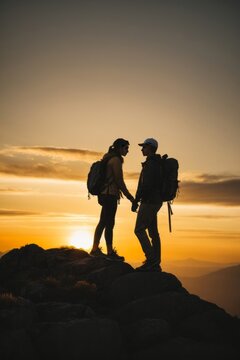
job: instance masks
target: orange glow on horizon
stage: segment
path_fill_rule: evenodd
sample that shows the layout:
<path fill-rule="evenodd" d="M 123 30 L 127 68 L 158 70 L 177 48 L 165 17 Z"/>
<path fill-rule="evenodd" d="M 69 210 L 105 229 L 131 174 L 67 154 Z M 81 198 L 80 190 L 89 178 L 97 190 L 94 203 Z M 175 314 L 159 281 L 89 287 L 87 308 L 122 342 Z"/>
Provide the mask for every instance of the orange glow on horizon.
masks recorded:
<path fill-rule="evenodd" d="M 72 234 L 69 240 L 69 245 L 81 249 L 88 251 L 91 249 L 92 245 L 92 235 L 89 230 L 83 229 L 78 229 L 80 230 L 75 230 Z"/>

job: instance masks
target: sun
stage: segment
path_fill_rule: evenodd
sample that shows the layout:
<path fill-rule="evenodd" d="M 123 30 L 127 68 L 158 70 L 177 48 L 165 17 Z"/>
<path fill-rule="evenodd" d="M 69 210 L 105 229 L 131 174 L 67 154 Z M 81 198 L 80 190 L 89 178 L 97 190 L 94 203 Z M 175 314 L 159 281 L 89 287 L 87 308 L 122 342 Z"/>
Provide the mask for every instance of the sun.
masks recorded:
<path fill-rule="evenodd" d="M 75 246 L 73 247 L 80 248 L 86 250 L 90 250 L 90 249 L 92 246 L 93 238 L 92 240 L 92 235 L 88 230 L 82 229 L 81 230 L 77 230 L 73 232 L 69 240 L 70 247 L 71 246 Z"/>

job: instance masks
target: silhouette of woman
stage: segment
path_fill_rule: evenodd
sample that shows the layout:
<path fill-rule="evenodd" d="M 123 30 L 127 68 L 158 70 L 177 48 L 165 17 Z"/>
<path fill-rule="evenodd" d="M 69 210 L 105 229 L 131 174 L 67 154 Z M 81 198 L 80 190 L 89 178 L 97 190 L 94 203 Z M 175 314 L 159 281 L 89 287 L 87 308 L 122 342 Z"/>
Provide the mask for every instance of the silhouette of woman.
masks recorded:
<path fill-rule="evenodd" d="M 124 257 L 118 255 L 116 249 L 113 248 L 113 230 L 115 223 L 115 217 L 119 201 L 123 194 L 132 202 L 134 201 L 134 197 L 130 193 L 127 188 L 123 178 L 123 171 L 122 167 L 124 159 L 123 159 L 127 154 L 129 150 L 129 142 L 122 138 L 117 138 L 109 148 L 108 152 L 102 157 L 107 161 L 106 168 L 106 178 L 104 186 L 104 189 L 98 197 L 98 202 L 102 207 L 100 218 L 95 230 L 93 245 L 90 254 L 92 256 L 98 256 L 107 258 L 108 260 L 119 261 L 124 261 Z M 104 254 L 99 246 L 103 230 L 105 238 L 107 250 L 107 255 Z"/>

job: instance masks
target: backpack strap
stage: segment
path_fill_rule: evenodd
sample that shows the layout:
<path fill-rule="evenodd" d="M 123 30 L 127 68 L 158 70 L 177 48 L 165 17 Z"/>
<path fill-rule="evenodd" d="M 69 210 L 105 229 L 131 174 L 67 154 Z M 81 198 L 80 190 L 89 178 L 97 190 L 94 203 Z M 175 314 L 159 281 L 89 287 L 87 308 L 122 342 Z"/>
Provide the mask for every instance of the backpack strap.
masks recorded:
<path fill-rule="evenodd" d="M 168 213 L 169 226 L 169 230 L 170 232 L 172 231 L 171 222 L 171 217 L 173 214 L 172 208 L 171 206 L 171 202 L 169 201 L 167 201 Z"/>

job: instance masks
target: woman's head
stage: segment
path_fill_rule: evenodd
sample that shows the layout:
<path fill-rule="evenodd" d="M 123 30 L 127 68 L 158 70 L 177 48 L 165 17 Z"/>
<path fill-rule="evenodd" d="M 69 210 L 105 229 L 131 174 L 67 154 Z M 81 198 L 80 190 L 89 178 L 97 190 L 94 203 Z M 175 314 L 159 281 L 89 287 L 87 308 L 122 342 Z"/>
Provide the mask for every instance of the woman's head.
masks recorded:
<path fill-rule="evenodd" d="M 129 146 L 129 142 L 126 140 L 122 138 L 117 138 L 110 147 L 109 150 L 109 152 L 113 152 L 113 151 L 122 156 L 126 156 L 128 152 Z"/>

